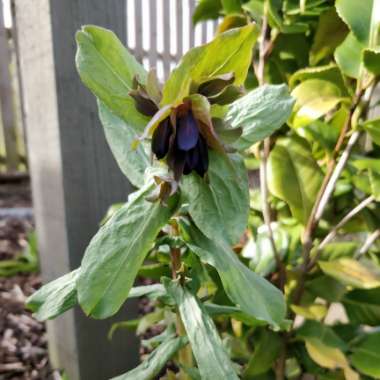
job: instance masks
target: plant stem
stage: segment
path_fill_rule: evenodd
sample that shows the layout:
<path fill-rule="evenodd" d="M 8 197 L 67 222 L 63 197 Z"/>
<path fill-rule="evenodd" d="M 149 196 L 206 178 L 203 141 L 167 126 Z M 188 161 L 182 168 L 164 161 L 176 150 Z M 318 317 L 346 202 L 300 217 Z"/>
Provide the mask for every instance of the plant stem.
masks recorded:
<path fill-rule="evenodd" d="M 171 267 L 172 277 L 175 281 L 178 277 L 178 273 L 181 269 L 181 252 L 180 248 L 175 247 L 170 249 Z M 190 344 L 187 344 L 186 346 L 179 350 L 178 357 L 179 364 L 189 368 L 193 366 L 193 359 L 192 352 Z M 186 336 L 186 332 L 182 322 L 181 317 L 178 311 L 176 313 L 176 330 L 178 336 Z M 179 380 L 191 380 L 191 377 L 180 367 L 179 376 Z M 179 280 L 183 286 L 184 283 L 184 277 L 181 273 Z M 173 227 L 173 235 L 178 235 L 178 229 L 175 227 Z"/>
<path fill-rule="evenodd" d="M 372 245 L 380 236 L 380 229 L 378 229 L 370 234 L 367 238 L 365 242 L 361 248 L 356 256 L 356 258 L 358 258 L 368 252 L 368 251 Z"/>
<path fill-rule="evenodd" d="M 327 170 L 321 187 L 319 191 L 311 213 L 303 236 L 303 249 L 302 254 L 303 258 L 303 262 L 301 266 L 301 273 L 297 288 L 294 293 L 293 303 L 297 305 L 301 300 L 304 290 L 307 272 L 313 267 L 310 264 L 310 254 L 312 246 L 313 235 L 328 203 L 335 187 L 336 183 L 340 176 L 349 158 L 353 147 L 360 137 L 360 131 L 353 132 L 337 164 L 336 165 L 337 158 L 345 140 L 347 133 L 351 128 L 354 114 L 362 99 L 363 95 L 366 95 L 366 102 L 361 111 L 362 115 L 367 113 L 369 104 L 375 85 L 375 83 L 365 91 L 358 86 L 353 102 L 350 108 L 349 114 L 341 131 L 331 158 L 328 164 Z"/>
<path fill-rule="evenodd" d="M 337 235 L 340 228 L 342 227 L 350 220 L 371 203 L 375 200 L 375 196 L 371 195 L 358 204 L 357 206 L 344 216 L 340 222 L 336 225 L 318 246 L 316 255 L 312 258 L 309 265 L 308 270 L 311 270 L 317 262 L 324 247 L 334 239 Z"/>
<path fill-rule="evenodd" d="M 272 220 L 271 214 L 271 210 L 269 202 L 267 176 L 267 163 L 270 151 L 271 141 L 269 137 L 264 139 L 264 147 L 260 155 L 260 190 L 263 203 L 263 214 L 264 222 L 266 226 L 269 240 L 276 263 L 276 265 L 279 270 L 279 288 L 283 290 L 285 279 L 285 269 L 275 243 L 273 232 L 271 224 Z M 269 31 L 268 20 L 268 5 L 266 1 L 264 4 L 264 14 L 262 20 L 262 24 L 259 48 L 259 60 L 256 73 L 259 84 L 261 86 L 265 84 L 264 73 L 266 59 L 269 55 L 266 37 Z"/>

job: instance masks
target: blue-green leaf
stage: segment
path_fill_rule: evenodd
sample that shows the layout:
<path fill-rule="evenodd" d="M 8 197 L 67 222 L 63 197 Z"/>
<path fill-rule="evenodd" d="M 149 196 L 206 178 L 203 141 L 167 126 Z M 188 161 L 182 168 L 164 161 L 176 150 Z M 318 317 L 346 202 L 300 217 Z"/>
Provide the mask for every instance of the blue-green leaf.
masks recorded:
<path fill-rule="evenodd" d="M 230 299 L 240 307 L 242 311 L 260 321 L 266 322 L 277 328 L 284 327 L 286 308 L 284 297 L 280 291 L 264 278 L 256 274 L 246 267 L 239 259 L 223 238 L 218 238 L 212 241 L 203 235 L 201 231 L 194 226 L 189 226 L 184 223 L 181 223 L 183 234 L 186 241 L 191 250 L 199 256 L 201 260 L 215 267 L 220 277 L 226 292 Z"/>
<path fill-rule="evenodd" d="M 113 112 L 125 121 L 138 133 L 142 132 L 144 127 L 149 119 L 141 114 L 136 110 L 134 101 L 129 95 L 132 85 L 133 78 L 137 75 L 142 83 L 145 83 L 147 74 L 145 70 L 127 50 L 114 33 L 109 30 L 96 26 L 88 25 L 83 27 L 81 31 L 77 32 L 76 37 L 78 48 L 76 56 L 76 63 L 79 74 L 84 84 Z"/>
<path fill-rule="evenodd" d="M 104 224 L 93 238 L 86 250 L 82 263 L 81 272 L 77 284 L 79 302 L 86 314 L 96 318 L 106 318 L 116 313 L 128 296 L 130 290 L 140 267 L 161 228 L 166 224 L 176 207 L 176 199 L 171 199 L 167 208 L 158 202 L 154 203 L 149 202 L 145 199 L 152 190 L 152 185 L 148 184 L 140 190 L 130 195 L 128 202 L 121 208 Z"/>
<path fill-rule="evenodd" d="M 144 361 L 138 366 L 132 370 L 122 375 L 112 378 L 112 380 L 150 380 L 155 378 L 160 372 L 171 358 L 187 343 L 187 339 L 183 337 L 169 337 L 157 347 L 154 351 L 150 353 Z"/>
<path fill-rule="evenodd" d="M 289 94 L 287 86 L 283 84 L 281 85 L 268 85 L 262 86 L 250 92 L 245 96 L 232 103 L 229 108 L 225 118 L 226 122 L 230 124 L 232 128 L 241 128 L 243 131 L 242 136 L 232 145 L 238 149 L 245 149 L 269 136 L 283 125 L 290 116 L 294 104 L 294 100 Z"/>
<path fill-rule="evenodd" d="M 246 170 L 242 158 L 238 155 L 230 155 L 230 162 L 223 156 L 213 151 L 209 151 L 210 163 L 208 171 L 209 183 L 195 174 L 185 177 L 181 186 L 184 195 L 187 199 L 189 203 L 189 212 L 195 223 L 209 238 L 218 238 L 227 239 L 231 244 L 237 243 L 246 228 L 248 220 L 249 202 L 248 179 Z"/>
<path fill-rule="evenodd" d="M 213 380 L 217 379 L 234 380 L 238 380 L 238 377 L 234 370 L 229 357 L 224 349 L 216 328 L 212 320 L 196 297 L 178 283 L 169 280 L 165 282 L 168 293 L 173 297 L 178 307 L 180 315 L 188 337 L 196 360 L 198 365 L 202 380 Z"/>
<path fill-rule="evenodd" d="M 43 320 L 52 319 L 63 313 L 73 307 L 77 304 L 77 300 L 76 281 L 79 275 L 80 269 L 79 268 L 43 286 L 36 292 L 27 299 L 26 303 L 28 308 L 35 312 L 36 319 Z"/>
<path fill-rule="evenodd" d="M 122 172 L 134 186 L 141 187 L 144 183 L 144 174 L 147 167 L 150 166 L 149 158 L 143 147 L 142 143 L 135 149 L 132 148 L 132 144 L 138 137 L 132 126 L 109 110 L 109 108 L 103 103 L 99 101 L 98 103 L 100 119 L 103 125 L 107 141 L 116 160 Z"/>

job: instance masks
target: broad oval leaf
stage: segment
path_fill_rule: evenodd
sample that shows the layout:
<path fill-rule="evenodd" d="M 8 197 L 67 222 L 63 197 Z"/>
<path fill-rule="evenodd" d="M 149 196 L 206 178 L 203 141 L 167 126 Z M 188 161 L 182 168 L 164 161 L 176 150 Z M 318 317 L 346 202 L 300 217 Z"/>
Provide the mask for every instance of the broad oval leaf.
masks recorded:
<path fill-rule="evenodd" d="M 376 326 L 380 325 L 380 288 L 376 288 L 374 289 L 356 289 L 350 292 L 344 297 L 343 302 L 347 315 L 351 323 L 359 325 L 362 324 L 372 326 Z"/>
<path fill-rule="evenodd" d="M 344 74 L 350 77 L 358 79 L 361 74 L 362 68 L 362 62 L 361 62 L 363 46 L 356 38 L 354 34 L 351 31 L 347 36 L 343 42 L 335 51 L 334 56 L 337 63 Z"/>
<path fill-rule="evenodd" d="M 132 370 L 122 375 L 113 378 L 110 380 L 148 380 L 156 378 L 156 377 L 165 366 L 170 359 L 187 343 L 187 339 L 183 337 L 173 337 L 171 336 L 163 342 L 153 351 L 147 356 L 141 364 Z"/>
<path fill-rule="evenodd" d="M 372 73 L 376 76 L 380 76 L 380 51 L 379 47 L 376 49 L 365 49 L 363 52 L 363 63 L 366 69 Z"/>
<path fill-rule="evenodd" d="M 109 109 L 124 120 L 138 133 L 142 132 L 149 119 L 141 114 L 136 110 L 134 101 L 129 95 L 132 85 L 133 77 L 138 76 L 140 81 L 145 83 L 147 74 L 145 70 L 127 50 L 114 33 L 109 30 L 99 27 L 91 25 L 83 26 L 81 31 L 77 32 L 76 37 L 78 48 L 76 56 L 76 66 L 82 81 Z"/>
<path fill-rule="evenodd" d="M 262 329 L 264 330 L 260 330 L 258 337 L 254 340 L 255 344 L 255 349 L 253 354 L 250 359 L 244 372 L 243 379 L 249 379 L 253 378 L 258 375 L 262 374 L 266 372 L 270 369 L 277 358 L 282 346 L 281 337 L 277 334 L 272 331 Z"/>
<path fill-rule="evenodd" d="M 313 43 L 310 52 L 310 61 L 311 65 L 315 65 L 325 58 L 332 54 L 337 46 L 340 45 L 346 36 L 348 31 L 346 24 L 340 19 L 334 7 L 332 7 L 320 15 Z"/>
<path fill-rule="evenodd" d="M 195 226 L 191 226 L 181 223 L 183 233 L 186 241 L 190 249 L 199 256 L 201 260 L 213 266 L 217 271 L 222 281 L 225 290 L 229 298 L 240 307 L 242 311 L 260 321 L 264 321 L 270 324 L 276 328 L 284 327 L 285 323 L 286 306 L 284 298 L 280 290 L 274 286 L 264 278 L 256 274 L 245 266 L 238 258 L 223 238 L 218 238 L 214 240 L 210 240 L 199 231 Z"/>
<path fill-rule="evenodd" d="M 370 376 L 376 379 L 380 379 L 380 349 L 379 351 L 380 343 L 380 332 L 368 334 L 360 343 L 353 348 L 353 353 L 351 357 L 352 364 L 361 372 L 366 375 Z"/>
<path fill-rule="evenodd" d="M 301 83 L 293 90 L 291 94 L 296 100 L 292 116 L 288 122 L 295 128 L 304 127 L 308 125 L 313 121 L 318 119 L 323 116 L 336 107 L 339 103 L 343 101 L 344 99 L 341 89 L 336 85 L 330 81 L 318 79 L 310 79 Z"/>
<path fill-rule="evenodd" d="M 132 144 L 138 137 L 132 126 L 109 110 L 105 104 L 99 101 L 98 104 L 99 112 L 99 116 L 102 123 L 107 141 L 114 156 L 122 172 L 134 186 L 139 187 L 143 186 L 144 182 L 144 174 L 147 167 L 150 166 L 149 158 L 141 143 L 136 149 L 132 149 Z"/>
<path fill-rule="evenodd" d="M 348 258 L 342 258 L 334 261 L 319 261 L 319 265 L 323 272 L 332 277 L 335 278 L 344 284 L 357 288 L 366 289 L 370 289 L 380 287 L 380 268 L 376 267 L 374 263 L 364 259 L 360 261 Z"/>
<path fill-rule="evenodd" d="M 364 7 L 362 0 L 336 0 L 336 8 L 339 15 L 349 27 L 359 42 L 369 47 L 373 46 L 380 23 L 380 0 L 367 0 Z"/>
<path fill-rule="evenodd" d="M 329 65 L 313 67 L 309 67 L 298 70 L 292 74 L 289 80 L 289 85 L 292 90 L 295 87 L 301 82 L 312 79 L 317 79 L 326 81 L 331 82 L 339 88 L 343 96 L 349 96 L 349 95 L 344 78 L 340 69 L 336 64 L 329 64 Z"/>
<path fill-rule="evenodd" d="M 101 227 L 88 246 L 82 261 L 81 272 L 77 282 L 78 296 L 79 302 L 86 314 L 96 318 L 106 318 L 116 313 L 127 298 L 139 269 L 160 230 L 168 221 L 176 207 L 176 199 L 171 199 L 170 206 L 165 207 L 158 202 L 154 203 L 149 202 L 145 199 L 152 189 L 152 185 L 148 184 L 140 190 L 130 195 L 127 203 L 121 208 Z"/>
<path fill-rule="evenodd" d="M 169 280 L 165 282 L 168 293 L 173 297 L 178 307 L 181 318 L 191 345 L 200 373 L 202 380 L 213 380 L 217 379 L 238 380 L 238 377 L 233 368 L 232 362 L 225 351 L 215 326 L 212 320 L 196 297 L 178 283 Z"/>
<path fill-rule="evenodd" d="M 309 147 L 306 141 L 298 137 L 294 136 L 295 137 L 278 139 L 275 146 L 270 153 L 268 164 L 268 185 L 272 194 L 286 202 L 289 206 L 293 216 L 301 222 L 306 223 L 312 208 L 323 179 L 322 172 L 312 155 Z"/>
<path fill-rule="evenodd" d="M 227 240 L 232 244 L 236 243 L 240 238 L 246 228 L 248 220 L 249 202 L 248 177 L 242 158 L 237 154 L 226 157 L 214 151 L 209 151 L 210 162 L 208 173 L 208 183 L 196 174 L 183 178 L 181 189 L 189 204 L 189 212 L 196 225 L 202 230 L 204 234 L 210 238 L 214 238 L 219 237 Z"/>
<path fill-rule="evenodd" d="M 286 84 L 280 85 L 264 85 L 250 92 L 230 105 L 227 113 L 225 117 L 226 122 L 230 124 L 232 128 L 241 128 L 243 132 L 242 135 L 233 145 L 236 149 L 245 149 L 269 136 L 278 129 L 286 122 L 290 115 L 294 104 L 294 99 L 290 96 Z"/>
<path fill-rule="evenodd" d="M 161 104 L 163 105 L 180 103 L 182 99 L 190 94 L 190 88 L 192 84 L 198 84 L 219 75 L 229 73 L 234 73 L 235 77 L 234 84 L 239 85 L 243 84 L 247 74 L 251 62 L 253 47 L 258 35 L 257 27 L 253 24 L 243 27 L 233 29 L 219 35 L 212 41 L 205 45 L 191 49 L 188 53 L 184 55 L 179 64 L 172 72 L 163 89 L 163 96 Z"/>
<path fill-rule="evenodd" d="M 75 306 L 77 303 L 77 298 L 76 281 L 80 272 L 80 268 L 79 268 L 67 274 L 66 274 L 51 282 L 43 286 L 36 292 L 27 299 L 26 303 L 28 308 L 35 312 L 35 317 L 40 320 L 46 320 L 54 318 Z"/>
<path fill-rule="evenodd" d="M 329 346 L 325 344 L 319 339 L 314 338 L 305 340 L 306 349 L 311 358 L 319 365 L 324 368 L 333 369 L 331 370 L 340 369 L 344 370 L 345 380 L 360 380 L 360 376 L 350 367 L 348 360 L 342 351 L 337 348 Z"/>
<path fill-rule="evenodd" d="M 366 121 L 363 125 L 363 128 L 368 132 L 372 139 L 375 144 L 380 145 L 380 118 L 378 118 L 376 119 Z"/>

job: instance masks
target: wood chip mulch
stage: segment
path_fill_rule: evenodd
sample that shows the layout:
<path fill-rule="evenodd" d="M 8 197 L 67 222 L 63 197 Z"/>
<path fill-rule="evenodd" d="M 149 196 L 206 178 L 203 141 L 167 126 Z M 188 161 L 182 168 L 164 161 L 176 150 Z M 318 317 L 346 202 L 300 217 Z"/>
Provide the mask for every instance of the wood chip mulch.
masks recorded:
<path fill-rule="evenodd" d="M 0 277 L 0 380 L 47 380 L 58 378 L 51 370 L 48 357 L 45 324 L 34 319 L 29 311 L 25 309 L 24 305 L 26 298 L 41 286 L 41 280 L 38 274 L 18 274 L 11 277 Z M 26 245 L 27 233 L 33 229 L 33 221 L 24 219 L 0 219 L 0 261 L 14 259 Z M 30 206 L 30 193 L 28 187 L 23 188 L 11 186 L 14 191 L 10 191 L 10 186 L 0 185 L 0 207 L 19 207 Z"/>

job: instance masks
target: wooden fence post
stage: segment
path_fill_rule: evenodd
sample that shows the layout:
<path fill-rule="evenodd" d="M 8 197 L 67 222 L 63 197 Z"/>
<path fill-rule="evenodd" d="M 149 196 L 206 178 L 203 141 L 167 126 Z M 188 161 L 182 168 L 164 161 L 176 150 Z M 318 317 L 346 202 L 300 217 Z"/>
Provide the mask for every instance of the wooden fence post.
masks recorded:
<path fill-rule="evenodd" d="M 125 0 L 106 1 L 102 0 L 16 0 L 16 17 L 18 32 L 18 45 L 25 110 L 25 116 L 34 205 L 43 279 L 50 280 L 79 266 L 85 247 L 97 229 L 99 222 L 111 203 L 125 200 L 131 187 L 118 169 L 107 145 L 98 117 L 95 99 L 81 83 L 75 69 L 74 59 L 76 48 L 74 33 L 84 24 L 91 23 L 107 27 L 115 31 L 122 40 L 126 36 Z M 121 373 L 137 364 L 138 358 L 137 341 L 133 334 L 122 331 L 110 342 L 106 335 L 113 322 L 136 317 L 137 303 L 127 303 L 127 307 L 110 321 L 96 321 L 87 319 L 78 308 L 48 324 L 49 347 L 53 364 L 65 370 L 70 380 L 104 380 Z"/>
<path fill-rule="evenodd" d="M 6 29 L 4 23 L 2 0 L 0 2 L 0 107 L 2 118 L 3 131 L 6 154 L 5 161 L 7 170 L 11 172 L 17 170 L 19 161 L 16 138 L 16 121 L 13 103 L 13 95 L 12 82 L 10 72 L 10 63 L 11 61 L 9 44 Z"/>

